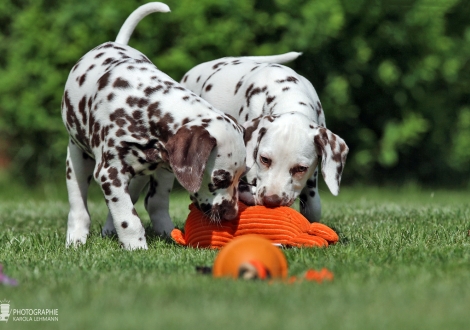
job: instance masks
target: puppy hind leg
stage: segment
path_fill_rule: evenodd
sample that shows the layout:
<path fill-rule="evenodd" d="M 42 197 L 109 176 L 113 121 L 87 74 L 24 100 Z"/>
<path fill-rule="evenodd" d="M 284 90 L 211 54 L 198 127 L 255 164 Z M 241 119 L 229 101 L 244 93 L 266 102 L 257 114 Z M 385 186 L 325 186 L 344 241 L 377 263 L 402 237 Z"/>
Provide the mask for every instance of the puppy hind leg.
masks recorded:
<path fill-rule="evenodd" d="M 133 204 L 135 205 L 139 198 L 142 191 L 149 181 L 149 176 L 136 176 L 131 179 L 128 189 Z M 107 218 L 105 223 L 102 229 L 102 236 L 109 236 L 117 234 L 116 230 L 114 226 L 113 218 L 110 212 L 108 212 Z"/>
<path fill-rule="evenodd" d="M 318 168 L 317 168 L 311 178 L 308 178 L 306 186 L 302 190 L 300 196 L 300 208 L 301 214 L 307 218 L 311 222 L 319 222 L 321 217 L 321 205 L 320 196 L 318 192 Z"/>
<path fill-rule="evenodd" d="M 145 202 L 146 209 L 149 214 L 155 233 L 159 235 L 169 235 L 174 228 L 174 225 L 169 214 L 170 193 L 173 187 L 174 179 L 174 174 L 165 168 L 159 167 L 151 178 L 150 180 L 149 189 Z"/>
<path fill-rule="evenodd" d="M 87 194 L 93 171 L 95 165 L 95 161 L 81 150 L 70 140 L 67 150 L 66 169 L 66 182 L 70 207 L 68 218 L 66 238 L 66 246 L 70 246 L 76 244 L 85 244 L 88 235 L 91 221 L 87 206 Z"/>

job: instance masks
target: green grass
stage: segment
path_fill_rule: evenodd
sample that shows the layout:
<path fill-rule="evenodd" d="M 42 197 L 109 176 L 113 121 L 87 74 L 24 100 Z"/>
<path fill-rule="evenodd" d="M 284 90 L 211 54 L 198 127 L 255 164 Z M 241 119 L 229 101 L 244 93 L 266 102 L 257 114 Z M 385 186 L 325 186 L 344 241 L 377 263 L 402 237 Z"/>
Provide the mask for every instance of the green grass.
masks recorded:
<path fill-rule="evenodd" d="M 195 267 L 199 265 L 212 265 L 217 252 L 180 247 L 170 241 L 150 236 L 148 251 L 123 251 L 116 240 L 100 238 L 99 232 L 107 211 L 96 189 L 92 194 L 90 209 L 93 221 L 92 234 L 86 245 L 76 249 L 65 249 L 65 230 L 68 207 L 63 189 L 51 186 L 28 192 L 22 188 L 2 189 L 0 195 L 0 260 L 7 274 L 21 282 L 17 287 L 0 286 L 0 300 L 10 299 L 12 309 L 45 308 L 59 310 L 59 322 L 0 322 L 0 329 L 122 329 L 143 328 L 166 329 L 466 329 L 470 322 L 470 194 L 466 192 L 438 191 L 422 191 L 414 187 L 404 189 L 344 188 L 339 197 L 333 197 L 326 190 L 322 190 L 323 222 L 332 227 L 340 234 L 340 243 L 325 249 L 285 249 L 290 275 L 298 275 L 310 268 L 319 269 L 326 267 L 335 274 L 334 282 L 319 284 L 311 282 L 292 284 L 222 280 L 196 274 Z M 189 200 L 184 192 L 174 192 L 170 211 L 179 227 L 183 226 Z M 139 202 L 138 211 L 146 225 L 149 220 Z"/>

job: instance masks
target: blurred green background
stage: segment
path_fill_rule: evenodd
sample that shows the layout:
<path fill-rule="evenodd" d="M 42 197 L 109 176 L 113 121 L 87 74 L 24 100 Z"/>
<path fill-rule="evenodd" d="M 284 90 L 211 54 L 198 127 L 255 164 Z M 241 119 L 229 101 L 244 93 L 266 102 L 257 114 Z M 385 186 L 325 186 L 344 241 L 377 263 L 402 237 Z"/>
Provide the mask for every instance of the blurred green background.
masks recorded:
<path fill-rule="evenodd" d="M 303 52 L 303 56 L 289 65 L 313 83 L 325 110 L 328 128 L 346 140 L 351 149 L 343 177 L 343 184 L 410 184 L 456 188 L 470 188 L 470 3 L 466 0 L 312 0 L 308 1 L 294 0 L 168 0 L 172 13 L 155 13 L 145 18 L 137 27 L 129 44 L 145 53 L 159 68 L 178 81 L 188 69 L 202 62 L 225 56 L 266 55 L 294 51 Z M 86 52 L 105 41 L 114 40 L 123 22 L 134 9 L 147 2 L 140 0 L 0 0 L 0 182 L 12 180 L 28 185 L 64 179 L 67 136 L 60 117 L 60 103 L 66 78 L 74 63 Z"/>

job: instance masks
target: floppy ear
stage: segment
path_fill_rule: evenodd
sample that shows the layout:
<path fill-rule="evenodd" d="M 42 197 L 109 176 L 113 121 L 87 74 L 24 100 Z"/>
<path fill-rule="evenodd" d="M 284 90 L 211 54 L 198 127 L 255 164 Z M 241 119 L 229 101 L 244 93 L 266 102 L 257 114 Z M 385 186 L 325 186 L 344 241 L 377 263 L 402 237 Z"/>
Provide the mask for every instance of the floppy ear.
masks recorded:
<path fill-rule="evenodd" d="M 323 177 L 332 194 L 336 196 L 339 192 L 341 177 L 346 160 L 349 149 L 343 139 L 333 133 L 326 128 L 317 126 L 314 130 L 316 131 L 314 135 L 314 142 L 318 155 L 322 157 L 321 165 L 321 169 Z"/>
<path fill-rule="evenodd" d="M 183 126 L 171 137 L 168 140 L 165 146 L 168 153 L 168 159 L 176 178 L 185 189 L 192 193 L 197 192 L 200 188 L 202 181 L 204 172 L 210 153 L 217 143 L 216 139 L 210 135 L 208 131 L 203 127 L 199 126 L 193 126 L 189 127 Z"/>

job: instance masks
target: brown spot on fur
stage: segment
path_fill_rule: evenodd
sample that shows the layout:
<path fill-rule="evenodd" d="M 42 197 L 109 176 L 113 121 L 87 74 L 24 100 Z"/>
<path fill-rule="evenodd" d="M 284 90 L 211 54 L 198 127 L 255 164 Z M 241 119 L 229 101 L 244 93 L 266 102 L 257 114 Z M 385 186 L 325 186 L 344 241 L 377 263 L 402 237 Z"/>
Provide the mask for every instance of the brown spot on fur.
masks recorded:
<path fill-rule="evenodd" d="M 250 102 L 252 97 L 265 91 L 267 87 L 260 88 L 260 87 L 253 88 L 253 84 L 251 84 L 248 89 L 247 89 L 245 94 L 247 102 L 247 106 L 249 107 L 250 106 Z"/>
<path fill-rule="evenodd" d="M 126 89 L 131 87 L 131 86 L 128 81 L 119 77 L 118 77 L 113 84 L 114 89 L 115 88 Z"/>
<path fill-rule="evenodd" d="M 111 195 L 111 184 L 108 182 L 101 184 L 101 186 L 103 191 L 106 196 Z"/>
<path fill-rule="evenodd" d="M 148 97 L 154 93 L 164 88 L 162 85 L 157 85 L 159 86 L 152 87 L 148 87 L 144 89 L 144 92 L 147 97 Z"/>
<path fill-rule="evenodd" d="M 246 144 L 251 140 L 253 132 L 257 130 L 259 124 L 261 119 L 261 117 L 258 117 L 252 121 L 252 124 L 245 130 L 244 139 L 245 144 Z"/>
<path fill-rule="evenodd" d="M 126 113 L 124 109 L 123 108 L 119 108 L 114 111 L 114 112 L 110 114 L 110 119 L 111 121 L 115 121 L 119 118 L 125 117 Z"/>
<path fill-rule="evenodd" d="M 235 93 L 236 95 L 239 89 L 243 83 L 243 81 L 241 80 L 237 83 L 236 87 L 234 95 Z"/>
<path fill-rule="evenodd" d="M 104 74 L 98 79 L 98 90 L 101 90 L 107 86 L 109 82 L 109 78 L 111 73 L 109 71 Z"/>
<path fill-rule="evenodd" d="M 286 78 L 286 81 L 291 82 L 297 83 L 298 81 L 298 79 L 294 77 L 290 76 Z"/>
<path fill-rule="evenodd" d="M 87 100 L 85 95 L 80 101 L 78 106 L 79 110 L 79 114 L 80 113 L 82 117 L 82 121 L 85 126 L 87 123 L 86 105 Z"/>
<path fill-rule="evenodd" d="M 211 68 L 215 70 L 216 69 L 220 66 L 226 64 L 226 62 L 220 62 L 216 64 Z"/>
<path fill-rule="evenodd" d="M 149 104 L 149 100 L 144 98 L 130 96 L 126 99 L 126 103 L 130 106 L 133 107 L 137 105 L 137 107 L 142 108 L 148 105 Z"/>
<path fill-rule="evenodd" d="M 276 97 L 275 96 L 271 96 L 267 98 L 267 101 L 266 99 L 268 106 Z"/>
<path fill-rule="evenodd" d="M 86 77 L 86 73 L 82 75 L 79 80 L 79 86 L 82 86 L 85 81 Z"/>
<path fill-rule="evenodd" d="M 69 181 L 71 178 L 72 170 L 69 165 L 69 161 L 67 159 L 66 164 L 66 177 Z"/>
<path fill-rule="evenodd" d="M 102 64 L 103 65 L 108 65 L 115 60 L 114 58 L 110 57 L 111 58 L 107 58 Z"/>

